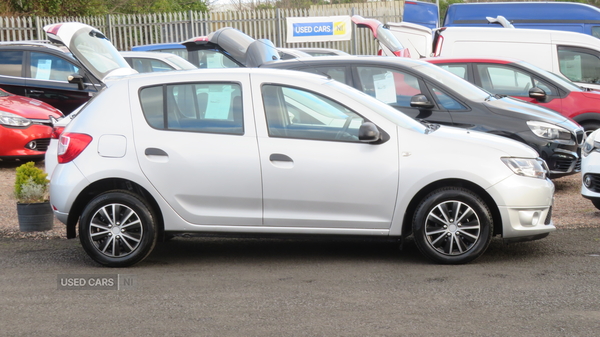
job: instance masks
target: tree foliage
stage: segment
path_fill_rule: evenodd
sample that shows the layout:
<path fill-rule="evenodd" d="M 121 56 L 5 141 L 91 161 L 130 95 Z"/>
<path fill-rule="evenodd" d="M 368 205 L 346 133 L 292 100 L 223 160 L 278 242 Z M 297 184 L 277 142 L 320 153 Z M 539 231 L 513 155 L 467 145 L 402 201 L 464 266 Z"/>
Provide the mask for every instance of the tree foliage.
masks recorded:
<path fill-rule="evenodd" d="M 87 16 L 109 14 L 117 13 L 122 14 L 140 14 L 166 12 L 178 12 L 191 10 L 198 11 L 208 11 L 208 6 L 206 0 L 9 0 L 3 4 L 0 4 L 0 15 L 17 15 L 21 16 L 26 15 L 51 16 Z"/>

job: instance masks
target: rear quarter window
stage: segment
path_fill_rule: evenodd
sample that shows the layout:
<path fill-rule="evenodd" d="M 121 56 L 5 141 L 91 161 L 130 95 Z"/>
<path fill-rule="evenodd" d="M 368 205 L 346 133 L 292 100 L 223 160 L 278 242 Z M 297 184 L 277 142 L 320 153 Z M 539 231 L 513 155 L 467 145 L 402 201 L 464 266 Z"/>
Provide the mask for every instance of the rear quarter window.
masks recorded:
<path fill-rule="evenodd" d="M 242 94 L 240 85 L 236 83 L 184 83 L 143 88 L 140 92 L 140 101 L 145 118 L 151 127 L 164 130 L 178 131 L 216 133 L 240 135 L 244 134 L 243 121 Z"/>

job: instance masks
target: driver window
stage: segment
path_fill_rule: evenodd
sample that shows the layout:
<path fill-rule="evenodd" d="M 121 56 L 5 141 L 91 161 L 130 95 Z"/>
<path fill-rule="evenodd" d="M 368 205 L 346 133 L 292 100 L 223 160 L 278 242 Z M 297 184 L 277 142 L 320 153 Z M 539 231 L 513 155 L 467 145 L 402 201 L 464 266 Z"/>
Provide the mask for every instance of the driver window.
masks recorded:
<path fill-rule="evenodd" d="M 315 93 L 299 89 L 274 85 L 263 85 L 262 90 L 262 95 L 268 127 L 269 136 L 274 137 L 325 140 L 330 140 L 358 142 L 358 130 L 365 121 L 363 117 L 340 104 L 330 99 Z"/>
<path fill-rule="evenodd" d="M 435 87 L 431 86 L 431 89 L 438 104 L 444 108 L 451 111 L 462 110 L 467 110 L 467 108 L 459 102 L 439 89 Z"/>
<path fill-rule="evenodd" d="M 31 55 L 30 69 L 31 73 L 31 78 L 43 80 L 53 80 L 67 82 L 68 80 L 68 75 L 77 74 L 80 69 L 71 63 L 59 57 L 44 53 L 32 52 Z"/>
<path fill-rule="evenodd" d="M 495 94 L 514 96 L 521 96 L 525 97 L 529 96 L 529 91 L 534 85 L 533 81 L 530 75 L 510 67 L 497 65 L 477 64 L 478 73 L 481 78 L 482 87 L 488 91 Z"/>
<path fill-rule="evenodd" d="M 562 46 L 558 48 L 558 53 L 560 72 L 572 81 L 574 82 L 595 83 L 600 83 L 600 59 L 594 51 L 578 48 L 566 47 Z"/>

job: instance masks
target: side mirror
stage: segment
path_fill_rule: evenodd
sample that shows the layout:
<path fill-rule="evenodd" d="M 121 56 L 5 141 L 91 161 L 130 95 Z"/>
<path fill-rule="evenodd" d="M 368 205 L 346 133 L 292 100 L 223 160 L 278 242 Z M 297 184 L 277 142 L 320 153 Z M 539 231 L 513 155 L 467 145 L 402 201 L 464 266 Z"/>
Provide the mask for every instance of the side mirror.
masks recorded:
<path fill-rule="evenodd" d="M 426 96 L 422 94 L 419 94 L 412 96 L 410 102 L 410 106 L 414 108 L 425 109 L 430 109 L 434 107 L 434 104 L 430 102 Z"/>
<path fill-rule="evenodd" d="M 78 85 L 78 90 L 84 90 L 85 88 L 84 82 L 83 80 L 83 76 L 82 76 L 78 74 L 72 74 L 67 77 L 69 83 L 74 83 Z"/>
<path fill-rule="evenodd" d="M 529 90 L 529 97 L 532 98 L 539 100 L 544 100 L 546 97 L 547 96 L 544 90 L 538 87 L 534 87 Z"/>
<path fill-rule="evenodd" d="M 379 141 L 381 136 L 381 134 L 379 130 L 376 125 L 371 122 L 364 122 L 360 127 L 358 131 L 358 137 L 361 142 L 372 142 Z"/>

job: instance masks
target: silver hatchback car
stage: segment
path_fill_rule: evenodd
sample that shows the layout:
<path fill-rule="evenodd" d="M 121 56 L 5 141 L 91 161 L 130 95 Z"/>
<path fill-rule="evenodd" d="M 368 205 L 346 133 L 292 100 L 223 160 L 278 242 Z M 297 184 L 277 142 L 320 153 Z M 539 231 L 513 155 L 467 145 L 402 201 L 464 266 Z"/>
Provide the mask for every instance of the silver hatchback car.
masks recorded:
<path fill-rule="evenodd" d="M 412 234 L 420 251 L 434 262 L 452 264 L 469 262 L 483 254 L 495 234 L 507 240 L 531 240 L 545 237 L 555 228 L 550 220 L 554 186 L 546 176 L 547 168 L 536 152 L 522 143 L 497 136 L 444 126 L 424 125 L 373 98 L 346 85 L 318 75 L 282 70 L 244 68 L 139 74 L 106 80 L 106 87 L 75 115 L 59 138 L 58 163 L 51 176 L 50 197 L 57 218 L 66 224 L 68 237 L 76 237 L 78 231 L 83 248 L 92 259 L 105 266 L 126 267 L 142 261 L 165 235 L 177 233 L 202 233 L 270 235 L 365 236 L 398 241 Z"/>

